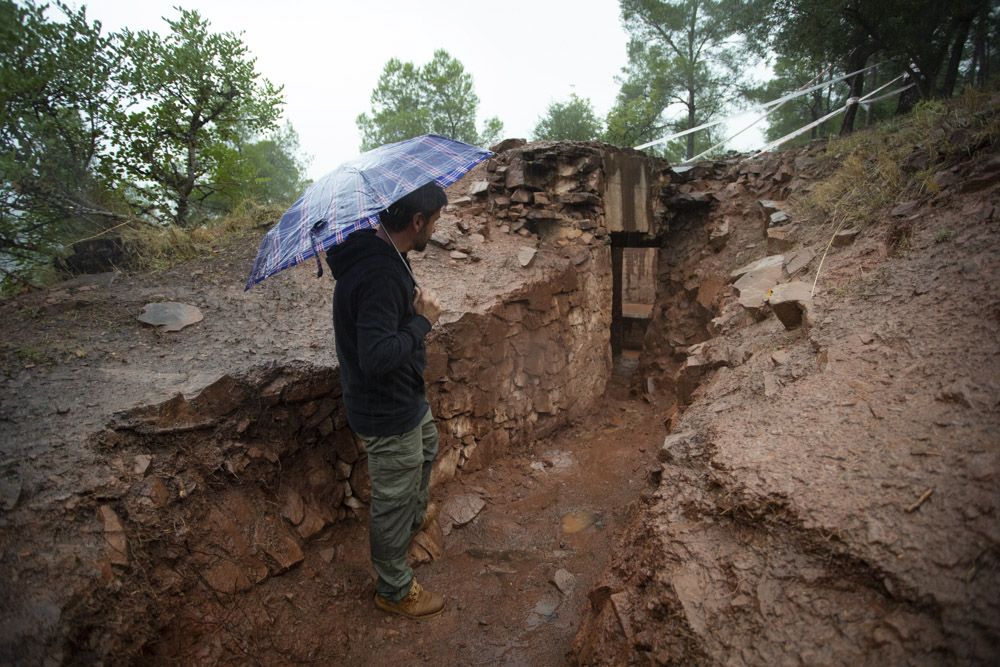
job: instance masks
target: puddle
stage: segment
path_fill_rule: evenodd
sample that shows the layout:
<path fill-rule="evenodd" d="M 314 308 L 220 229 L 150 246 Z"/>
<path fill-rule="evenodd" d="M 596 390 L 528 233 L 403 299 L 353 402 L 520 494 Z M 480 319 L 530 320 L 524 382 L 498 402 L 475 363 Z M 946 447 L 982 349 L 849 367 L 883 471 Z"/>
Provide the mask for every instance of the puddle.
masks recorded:
<path fill-rule="evenodd" d="M 563 533 L 571 534 L 580 532 L 596 524 L 599 519 L 598 515 L 585 510 L 575 510 L 563 515 L 561 521 Z"/>

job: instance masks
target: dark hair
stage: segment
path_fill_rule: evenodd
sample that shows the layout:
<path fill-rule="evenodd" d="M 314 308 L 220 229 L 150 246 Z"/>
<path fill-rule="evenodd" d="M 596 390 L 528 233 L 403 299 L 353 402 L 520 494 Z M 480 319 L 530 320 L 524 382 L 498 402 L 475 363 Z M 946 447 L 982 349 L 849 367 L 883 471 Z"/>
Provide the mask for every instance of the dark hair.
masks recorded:
<path fill-rule="evenodd" d="M 389 230 L 394 232 L 403 230 L 411 223 L 413 216 L 420 212 L 428 218 L 447 204 L 447 195 L 442 188 L 432 181 L 401 198 L 379 213 L 380 223 Z"/>

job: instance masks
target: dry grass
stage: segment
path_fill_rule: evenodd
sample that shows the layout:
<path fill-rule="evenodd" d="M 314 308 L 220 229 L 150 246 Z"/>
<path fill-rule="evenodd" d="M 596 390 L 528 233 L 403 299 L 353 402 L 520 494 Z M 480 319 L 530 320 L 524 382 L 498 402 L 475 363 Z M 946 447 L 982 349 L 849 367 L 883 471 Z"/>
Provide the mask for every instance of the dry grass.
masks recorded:
<path fill-rule="evenodd" d="M 864 226 L 896 201 L 935 193 L 937 189 L 933 176 L 941 170 L 966 159 L 983 148 L 1000 141 L 1000 108 L 997 92 L 973 90 L 952 101 L 933 100 L 922 103 L 909 115 L 874 128 L 830 140 L 824 159 L 828 164 L 829 176 L 805 196 L 794 201 L 798 212 L 806 220 L 829 223 L 832 229 Z"/>
<path fill-rule="evenodd" d="M 174 226 L 156 227 L 139 224 L 127 227 L 122 233 L 131 269 L 152 270 L 168 268 L 181 262 L 211 255 L 213 251 L 230 240 L 247 236 L 275 223 L 284 212 L 283 208 L 252 203 L 245 203 L 224 217 L 196 227 L 182 228 Z"/>

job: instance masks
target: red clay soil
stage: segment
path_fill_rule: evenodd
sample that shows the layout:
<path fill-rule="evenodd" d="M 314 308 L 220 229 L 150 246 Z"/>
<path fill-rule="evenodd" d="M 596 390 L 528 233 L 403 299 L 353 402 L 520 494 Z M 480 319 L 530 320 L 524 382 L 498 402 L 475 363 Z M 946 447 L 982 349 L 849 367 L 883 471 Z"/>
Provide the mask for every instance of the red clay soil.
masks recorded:
<path fill-rule="evenodd" d="M 183 610 L 169 632 L 151 647 L 147 664 L 380 664 L 543 665 L 563 663 L 591 590 L 628 516 L 630 504 L 648 484 L 647 473 L 665 432 L 660 414 L 646 402 L 629 399 L 621 377 L 612 386 L 600 412 L 549 439 L 533 443 L 532 451 L 506 458 L 437 490 L 440 498 L 469 494 L 485 499 L 486 505 L 472 522 L 453 529 L 446 539 L 443 559 L 416 568 L 417 578 L 426 588 L 444 594 L 448 603 L 442 616 L 420 622 L 387 615 L 372 604 L 374 580 L 367 552 L 367 530 L 362 520 L 345 521 L 308 548 L 303 564 L 238 596 L 218 596 L 215 603 Z M 562 593 L 552 581 L 560 569 L 573 576 Z"/>
<path fill-rule="evenodd" d="M 905 247 L 899 247 L 898 221 L 874 219 L 854 244 L 834 251 L 824 263 L 811 326 L 787 331 L 773 316 L 739 319 L 713 332 L 727 359 L 704 375 L 681 416 L 668 397 L 655 393 L 644 400 L 629 392 L 628 362 L 589 416 L 436 489 L 443 500 L 468 494 L 486 501 L 478 516 L 445 536 L 443 557 L 416 570 L 422 585 L 449 598 L 445 614 L 427 622 L 405 621 L 375 610 L 364 520 L 341 520 L 305 546 L 301 564 L 232 596 L 206 586 L 196 598 L 163 600 L 175 615 L 160 636 L 137 638 L 143 664 L 698 664 L 988 664 L 995 662 L 1000 634 L 1000 485 L 1000 263 L 998 187 L 993 183 L 975 191 L 926 197 L 909 215 Z M 114 412 L 200 389 L 224 373 L 265 361 L 334 364 L 329 321 L 330 282 L 314 280 L 307 265 L 243 294 L 238 278 L 247 272 L 254 242 L 222 247 L 214 258 L 154 275 L 76 282 L 0 304 L 5 332 L 0 383 L 1 618 L 5 636 L 56 635 L 67 591 L 87 590 L 75 539 L 94 522 L 93 509 L 120 491 L 112 452 L 82 447 L 83 436 L 101 429 Z M 463 242 L 477 263 L 435 247 L 417 266 L 453 314 L 481 308 L 526 275 L 514 259 L 527 238 L 499 236 Z M 721 287 L 742 259 L 763 257 L 754 201 L 768 193 L 747 191 L 730 207 L 745 207 L 725 251 L 707 250 L 707 228 L 692 227 L 691 253 L 674 263 L 680 274 L 704 261 Z M 134 322 L 141 305 L 158 300 L 187 301 L 203 308 L 206 321 L 176 334 L 163 334 Z M 42 646 L 21 654 L 20 663 L 39 663 L 46 654 L 68 663 L 98 662 L 101 657 Z M 808 228 L 798 243 L 822 249 L 831 229 Z M 688 309 L 696 287 L 665 297 Z M 541 251 L 527 275 L 540 276 L 549 262 Z M 988 158 L 981 155 L 960 168 L 967 177 Z M 26 601 L 24 590 L 40 583 L 47 593 Z M 145 591 L 114 591 L 120 598 Z"/>
<path fill-rule="evenodd" d="M 995 664 L 1000 651 L 1000 365 L 1000 158 L 987 151 L 937 174 L 938 180 L 961 184 L 871 220 L 851 246 L 832 249 L 819 276 L 811 326 L 788 330 L 772 315 L 760 321 L 731 319 L 709 344 L 721 360 L 703 379 L 663 448 L 660 487 L 635 518 L 592 598 L 592 607 L 577 637 L 573 658 L 581 664 Z M 822 253 L 834 229 L 805 228 L 801 243 Z M 811 284 L 818 268 L 814 260 L 805 279 Z"/>

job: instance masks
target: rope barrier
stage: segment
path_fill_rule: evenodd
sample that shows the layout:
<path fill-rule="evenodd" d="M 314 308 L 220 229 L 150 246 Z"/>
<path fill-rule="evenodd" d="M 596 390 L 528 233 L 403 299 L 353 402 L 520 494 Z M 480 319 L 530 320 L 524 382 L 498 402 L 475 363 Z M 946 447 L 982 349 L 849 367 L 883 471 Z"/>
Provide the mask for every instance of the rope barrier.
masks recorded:
<path fill-rule="evenodd" d="M 775 111 L 781 108 L 788 100 L 786 100 L 778 104 L 773 106 L 766 112 L 758 117 L 742 129 L 712 146 L 701 153 L 689 159 L 684 160 L 681 164 L 685 164 L 697 161 L 717 149 L 723 146 L 755 125 L 768 117 Z M 796 90 L 800 91 L 809 86 L 814 81 L 824 76 L 830 68 L 830 65 L 822 71 Z"/>
<path fill-rule="evenodd" d="M 848 99 L 843 106 L 819 119 L 808 124 L 770 143 L 748 159 L 753 159 L 764 153 L 772 150 L 778 146 L 790 140 L 795 138 L 817 126 L 838 115 L 845 112 L 851 105 L 864 103 L 868 98 L 894 83 L 906 75 L 902 74 L 893 79 L 860 98 L 853 97 Z"/>
<path fill-rule="evenodd" d="M 797 90 L 771 101 L 761 104 L 759 108 L 764 109 L 781 104 L 814 91 L 834 84 L 877 67 L 878 63 L 815 85 L 803 90 Z M 674 133 L 666 137 L 633 147 L 638 151 L 685 136 L 694 132 L 727 122 L 744 114 L 740 113 L 718 120 L 706 122 L 698 126 Z"/>

